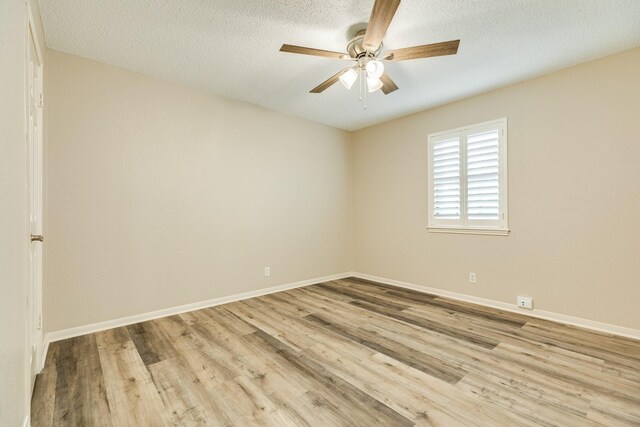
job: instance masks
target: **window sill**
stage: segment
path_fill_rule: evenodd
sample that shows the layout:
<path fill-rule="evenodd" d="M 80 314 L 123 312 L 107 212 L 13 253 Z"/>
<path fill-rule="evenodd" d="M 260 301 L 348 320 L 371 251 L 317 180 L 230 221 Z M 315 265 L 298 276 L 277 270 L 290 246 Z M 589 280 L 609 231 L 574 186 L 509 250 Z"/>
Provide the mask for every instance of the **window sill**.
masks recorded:
<path fill-rule="evenodd" d="M 510 233 L 510 229 L 501 229 L 479 228 L 467 228 L 445 227 L 427 227 L 428 232 L 439 233 L 464 234 L 485 235 L 489 235 L 506 236 Z"/>

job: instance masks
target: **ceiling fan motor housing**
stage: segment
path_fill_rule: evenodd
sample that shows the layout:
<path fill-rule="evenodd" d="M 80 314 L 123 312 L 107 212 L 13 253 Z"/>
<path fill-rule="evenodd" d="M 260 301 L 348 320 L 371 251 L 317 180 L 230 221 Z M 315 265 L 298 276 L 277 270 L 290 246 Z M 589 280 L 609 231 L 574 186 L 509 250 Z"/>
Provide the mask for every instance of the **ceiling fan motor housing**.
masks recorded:
<path fill-rule="evenodd" d="M 382 42 L 376 51 L 369 51 L 363 46 L 363 42 L 365 35 L 365 29 L 361 29 L 363 30 L 358 31 L 354 37 L 350 41 L 347 46 L 347 52 L 351 58 L 357 59 L 366 58 L 364 57 L 372 58 L 376 58 L 382 50 Z"/>

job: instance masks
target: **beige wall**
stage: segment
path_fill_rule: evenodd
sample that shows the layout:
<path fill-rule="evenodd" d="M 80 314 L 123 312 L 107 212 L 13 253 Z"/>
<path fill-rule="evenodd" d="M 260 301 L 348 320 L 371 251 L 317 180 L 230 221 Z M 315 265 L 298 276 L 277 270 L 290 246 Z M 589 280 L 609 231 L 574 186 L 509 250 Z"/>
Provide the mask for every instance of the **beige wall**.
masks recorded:
<path fill-rule="evenodd" d="M 639 329 L 640 319 L 634 303 L 640 299 L 640 266 L 634 261 L 640 251 L 640 232 L 634 226 L 640 211 L 640 49 L 636 49 L 350 134 L 331 128 L 185 88 L 106 65 L 50 51 L 46 84 L 48 161 L 46 329 L 53 331 L 350 270 L 513 304 L 517 295 L 533 296 L 538 309 Z M 509 118 L 510 237 L 439 234 L 427 233 L 426 142 L 427 134 L 505 116 Z M 478 284 L 466 283 L 470 271 L 477 272 Z M 265 264 L 273 268 L 272 278 L 262 277 Z"/>
<path fill-rule="evenodd" d="M 28 230 L 26 150 L 25 95 L 25 67 L 27 11 L 24 1 L 10 0 L 0 2 L 0 57 L 2 62 L 0 66 L 0 426 L 22 426 L 28 413 L 29 377 L 29 359 L 27 345 L 27 315 L 26 302 L 28 286 L 27 276 Z M 37 31 L 41 29 L 35 0 L 31 1 L 36 21 Z"/>
<path fill-rule="evenodd" d="M 636 49 L 502 89 L 362 130 L 354 134 L 355 246 L 355 271 L 514 304 L 517 295 L 528 295 L 534 298 L 536 308 L 617 325 L 640 329 L 640 261 L 640 50 Z M 509 206 L 511 235 L 507 237 L 429 233 L 426 229 L 427 213 L 427 134 L 498 118 L 508 116 Z M 467 283 L 469 272 L 477 272 L 477 285 Z"/>
<path fill-rule="evenodd" d="M 352 217 L 349 134 L 344 131 L 189 89 L 132 72 L 51 50 L 47 59 L 46 96 L 48 187 L 47 285 L 45 295 L 46 330 L 54 331 L 277 285 L 350 271 L 352 264 Z M 264 278 L 263 267 L 270 264 L 273 275 Z"/>

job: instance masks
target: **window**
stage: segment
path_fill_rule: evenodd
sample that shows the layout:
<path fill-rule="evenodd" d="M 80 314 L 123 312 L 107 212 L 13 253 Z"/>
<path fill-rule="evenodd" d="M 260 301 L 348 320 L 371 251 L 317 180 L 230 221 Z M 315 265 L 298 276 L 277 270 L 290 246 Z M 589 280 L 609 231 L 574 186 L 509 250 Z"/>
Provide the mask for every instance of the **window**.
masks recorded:
<path fill-rule="evenodd" d="M 430 135 L 428 139 L 429 151 L 429 212 L 428 231 L 481 234 L 493 234 L 508 235 L 507 195 L 507 118 Z"/>

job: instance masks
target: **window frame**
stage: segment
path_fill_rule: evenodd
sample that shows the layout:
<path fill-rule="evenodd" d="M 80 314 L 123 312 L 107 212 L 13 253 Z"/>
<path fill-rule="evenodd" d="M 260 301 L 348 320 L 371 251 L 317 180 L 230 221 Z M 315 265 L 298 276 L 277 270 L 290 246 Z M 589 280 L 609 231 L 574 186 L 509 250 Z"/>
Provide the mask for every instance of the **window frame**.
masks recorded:
<path fill-rule="evenodd" d="M 428 193 L 428 217 L 427 230 L 431 232 L 470 234 L 508 235 L 510 231 L 508 227 L 508 176 L 507 165 L 508 161 L 507 152 L 508 143 L 507 118 L 503 118 L 465 126 L 450 130 L 429 134 L 427 139 Z M 499 192 L 499 220 L 469 220 L 467 210 L 467 139 L 470 134 L 476 134 L 497 129 L 499 130 L 498 148 L 499 156 L 498 160 Z M 433 148 L 435 143 L 458 137 L 460 145 L 460 210 L 461 214 L 459 219 L 443 219 L 434 217 L 434 183 Z"/>

